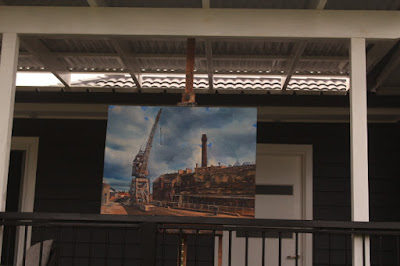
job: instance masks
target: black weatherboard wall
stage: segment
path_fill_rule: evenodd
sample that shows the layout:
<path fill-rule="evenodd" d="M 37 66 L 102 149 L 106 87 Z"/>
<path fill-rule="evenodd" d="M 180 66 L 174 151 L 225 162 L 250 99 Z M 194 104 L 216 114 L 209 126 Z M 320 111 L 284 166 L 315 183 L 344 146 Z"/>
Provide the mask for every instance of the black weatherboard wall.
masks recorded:
<path fill-rule="evenodd" d="M 99 213 L 100 207 L 103 169 L 106 125 L 106 121 L 68 120 L 46 120 L 24 119 L 15 119 L 13 129 L 13 135 L 18 136 L 39 136 L 39 148 L 36 189 L 34 211 L 39 212 L 93 213 Z"/>
<path fill-rule="evenodd" d="M 39 136 L 39 151 L 35 207 L 36 212 L 54 212 L 99 213 L 100 207 L 102 177 L 106 129 L 106 120 L 55 120 L 33 119 L 14 119 L 13 136 Z M 348 124 L 298 123 L 258 123 L 258 143 L 303 144 L 313 144 L 313 188 L 314 192 L 313 215 L 315 220 L 350 220 L 351 216 L 350 195 L 350 137 Z M 400 153 L 400 124 L 369 124 L 369 162 L 370 184 L 370 216 L 372 221 L 400 221 L 400 214 L 397 210 L 397 204 L 400 197 L 398 193 L 400 169 L 397 164 Z M 327 241 L 326 236 L 315 236 L 315 265 L 324 265 L 327 260 Z M 331 239 L 331 247 L 337 247 L 333 262 L 339 265 L 344 263 L 344 239 Z M 350 250 L 350 242 L 347 249 L 349 262 L 351 258 Z M 388 256 L 393 255 L 388 248 Z"/>

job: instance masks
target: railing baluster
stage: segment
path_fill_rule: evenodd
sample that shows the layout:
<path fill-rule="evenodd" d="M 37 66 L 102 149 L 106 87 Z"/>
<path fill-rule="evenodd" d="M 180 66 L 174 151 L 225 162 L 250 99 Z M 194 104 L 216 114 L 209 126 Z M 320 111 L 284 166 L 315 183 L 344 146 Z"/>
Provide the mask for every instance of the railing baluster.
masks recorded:
<path fill-rule="evenodd" d="M 93 228 L 90 228 L 89 233 L 89 266 L 93 265 L 92 264 L 92 260 L 93 258 L 92 259 L 93 254 L 92 256 L 93 252 L 92 253 L 93 245 Z"/>
<path fill-rule="evenodd" d="M 382 266 L 383 266 L 383 262 L 382 249 L 382 236 L 380 236 L 379 239 L 379 265 Z"/>
<path fill-rule="evenodd" d="M 263 231 L 262 234 L 262 266 L 265 266 L 265 231 Z"/>
<path fill-rule="evenodd" d="M 78 227 L 74 226 L 73 231 L 73 249 L 72 264 L 74 266 L 76 262 L 76 247 L 77 239 L 76 241 L 77 237 L 77 228 Z"/>
<path fill-rule="evenodd" d="M 363 266 L 367 265 L 366 264 L 366 259 L 365 244 L 365 234 L 363 234 L 362 237 L 362 245 L 363 261 Z"/>
<path fill-rule="evenodd" d="M 298 232 L 296 232 L 295 235 L 295 266 L 298 266 Z"/>
<path fill-rule="evenodd" d="M 126 240 L 126 225 L 123 230 L 122 243 L 122 247 L 121 262 L 121 266 L 124 266 L 125 264 L 125 256 Z M 155 247 L 158 248 L 158 246 Z"/>
<path fill-rule="evenodd" d="M 233 231 L 229 230 L 229 250 L 228 254 L 229 252 L 228 262 L 228 266 L 231 266 L 232 256 L 232 232 Z"/>
<path fill-rule="evenodd" d="M 24 238 L 23 254 L 23 264 L 21 265 L 25 266 L 26 264 L 26 255 L 27 243 L 28 231 L 28 227 L 29 226 L 25 225 Z"/>
<path fill-rule="evenodd" d="M 166 246 L 165 248 L 166 244 L 166 229 L 163 229 L 162 242 L 162 252 L 161 263 L 162 261 L 161 265 L 164 266 L 165 264 L 165 250 Z"/>
<path fill-rule="evenodd" d="M 245 266 L 248 266 L 248 231 L 246 231 L 245 234 Z"/>
<path fill-rule="evenodd" d="M 216 234 L 215 230 L 213 230 L 212 235 L 212 248 L 213 246 L 212 251 L 212 258 L 214 264 L 215 258 L 215 232 Z"/>
<path fill-rule="evenodd" d="M 194 250 L 195 252 L 194 256 L 195 258 L 194 257 L 195 261 L 195 266 L 198 266 L 198 251 L 197 251 L 199 244 L 199 230 L 196 230 L 195 248 Z"/>
<path fill-rule="evenodd" d="M 154 236 L 155 235 L 154 253 L 154 257 L 155 259 L 153 261 L 154 264 L 152 265 L 156 266 L 157 264 L 157 259 L 159 254 L 158 245 L 159 239 L 158 241 L 159 231 L 159 227 L 157 224 L 155 230 Z"/>
<path fill-rule="evenodd" d="M 43 226 L 40 226 L 40 247 L 39 260 L 39 264 L 40 266 L 42 265 L 43 249 Z"/>
<path fill-rule="evenodd" d="M 279 232 L 279 248 L 278 257 L 279 255 L 278 261 L 278 265 L 281 266 L 282 260 L 281 258 L 282 254 L 282 232 Z"/>
<path fill-rule="evenodd" d="M 400 243 L 399 236 L 396 236 L 396 249 L 397 265 L 400 266 Z"/>
<path fill-rule="evenodd" d="M 6 263 L 7 265 L 10 264 L 11 249 L 10 250 L 11 240 L 11 225 L 10 225 L 8 226 L 7 227 L 7 239 L 6 256 Z"/>
<path fill-rule="evenodd" d="M 345 260 L 345 265 L 347 266 L 348 264 L 347 248 L 347 236 L 345 233 L 344 238 L 344 248 L 345 254 L 344 252 Z"/>
<path fill-rule="evenodd" d="M 106 232 L 106 236 L 105 249 L 105 265 L 108 265 L 108 249 L 110 245 L 109 242 L 109 230 L 111 230 L 111 228 L 105 228 Z"/>
<path fill-rule="evenodd" d="M 183 243 L 182 239 L 183 235 L 182 233 L 182 229 L 179 230 L 179 235 L 178 250 L 178 265 L 181 266 L 182 260 L 182 243 Z"/>
<path fill-rule="evenodd" d="M 332 265 L 331 264 L 331 235 L 332 234 L 328 233 L 328 266 Z"/>
<path fill-rule="evenodd" d="M 60 262 L 61 254 L 60 249 L 61 251 L 61 228 L 59 225 L 57 228 L 57 234 L 56 232 L 57 237 L 56 248 L 56 257 L 55 261 L 57 262 L 57 266 Z"/>

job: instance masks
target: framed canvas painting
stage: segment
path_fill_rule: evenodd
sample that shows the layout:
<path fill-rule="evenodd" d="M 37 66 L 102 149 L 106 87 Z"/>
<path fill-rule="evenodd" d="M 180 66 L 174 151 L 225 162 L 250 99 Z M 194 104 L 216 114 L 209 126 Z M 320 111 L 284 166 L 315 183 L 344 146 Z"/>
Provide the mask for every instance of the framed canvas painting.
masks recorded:
<path fill-rule="evenodd" d="M 255 195 L 257 108 L 172 107 L 119 106 L 109 106 L 101 207 L 101 214 L 142 215 L 204 216 L 254 218 L 254 207 Z"/>

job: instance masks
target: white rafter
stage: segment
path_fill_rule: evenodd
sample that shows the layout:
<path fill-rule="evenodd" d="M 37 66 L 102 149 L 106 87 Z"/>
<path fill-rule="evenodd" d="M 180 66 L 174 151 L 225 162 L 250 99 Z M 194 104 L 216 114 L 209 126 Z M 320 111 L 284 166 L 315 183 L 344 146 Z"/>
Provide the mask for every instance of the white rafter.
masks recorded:
<path fill-rule="evenodd" d="M 205 47 L 207 67 L 208 81 L 209 85 L 209 89 L 212 90 L 213 88 L 213 82 L 214 78 L 213 77 L 214 73 L 213 60 L 212 49 L 212 45 L 211 40 L 206 40 L 205 43 Z"/>
<path fill-rule="evenodd" d="M 132 58 L 130 58 L 126 55 L 130 54 L 128 41 L 124 40 L 125 41 L 119 40 L 111 40 L 111 42 L 119 57 L 123 66 L 129 73 L 135 84 L 138 89 L 141 89 L 141 84 L 139 78 L 139 68 L 132 62 Z"/>
<path fill-rule="evenodd" d="M 22 42 L 24 48 L 40 62 L 44 65 L 44 67 L 60 80 L 61 83 L 67 88 L 69 88 L 71 79 L 70 73 L 67 69 L 67 67 L 60 62 L 51 52 L 38 38 L 32 37 L 25 37 L 21 39 L 21 44 Z"/>
<path fill-rule="evenodd" d="M 294 48 L 295 52 L 290 62 L 288 62 L 287 67 L 286 75 L 285 79 L 283 83 L 282 90 L 286 90 L 287 87 L 294 73 L 302 55 L 306 46 L 306 41 L 301 41 L 297 43 L 296 44 Z"/>

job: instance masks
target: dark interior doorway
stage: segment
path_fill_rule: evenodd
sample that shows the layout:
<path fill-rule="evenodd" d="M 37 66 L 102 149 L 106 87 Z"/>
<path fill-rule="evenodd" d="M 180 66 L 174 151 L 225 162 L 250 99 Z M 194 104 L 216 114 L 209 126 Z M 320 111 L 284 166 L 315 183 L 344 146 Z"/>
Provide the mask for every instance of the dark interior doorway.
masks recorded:
<path fill-rule="evenodd" d="M 23 171 L 24 151 L 16 150 L 12 150 L 10 154 L 9 172 L 8 176 L 7 189 L 6 205 L 5 212 L 19 212 L 21 182 Z M 2 265 L 13 265 L 14 261 L 16 238 L 16 229 L 6 226 L 5 225 L 4 229 L 2 250 L 2 254 L 1 259 Z"/>

